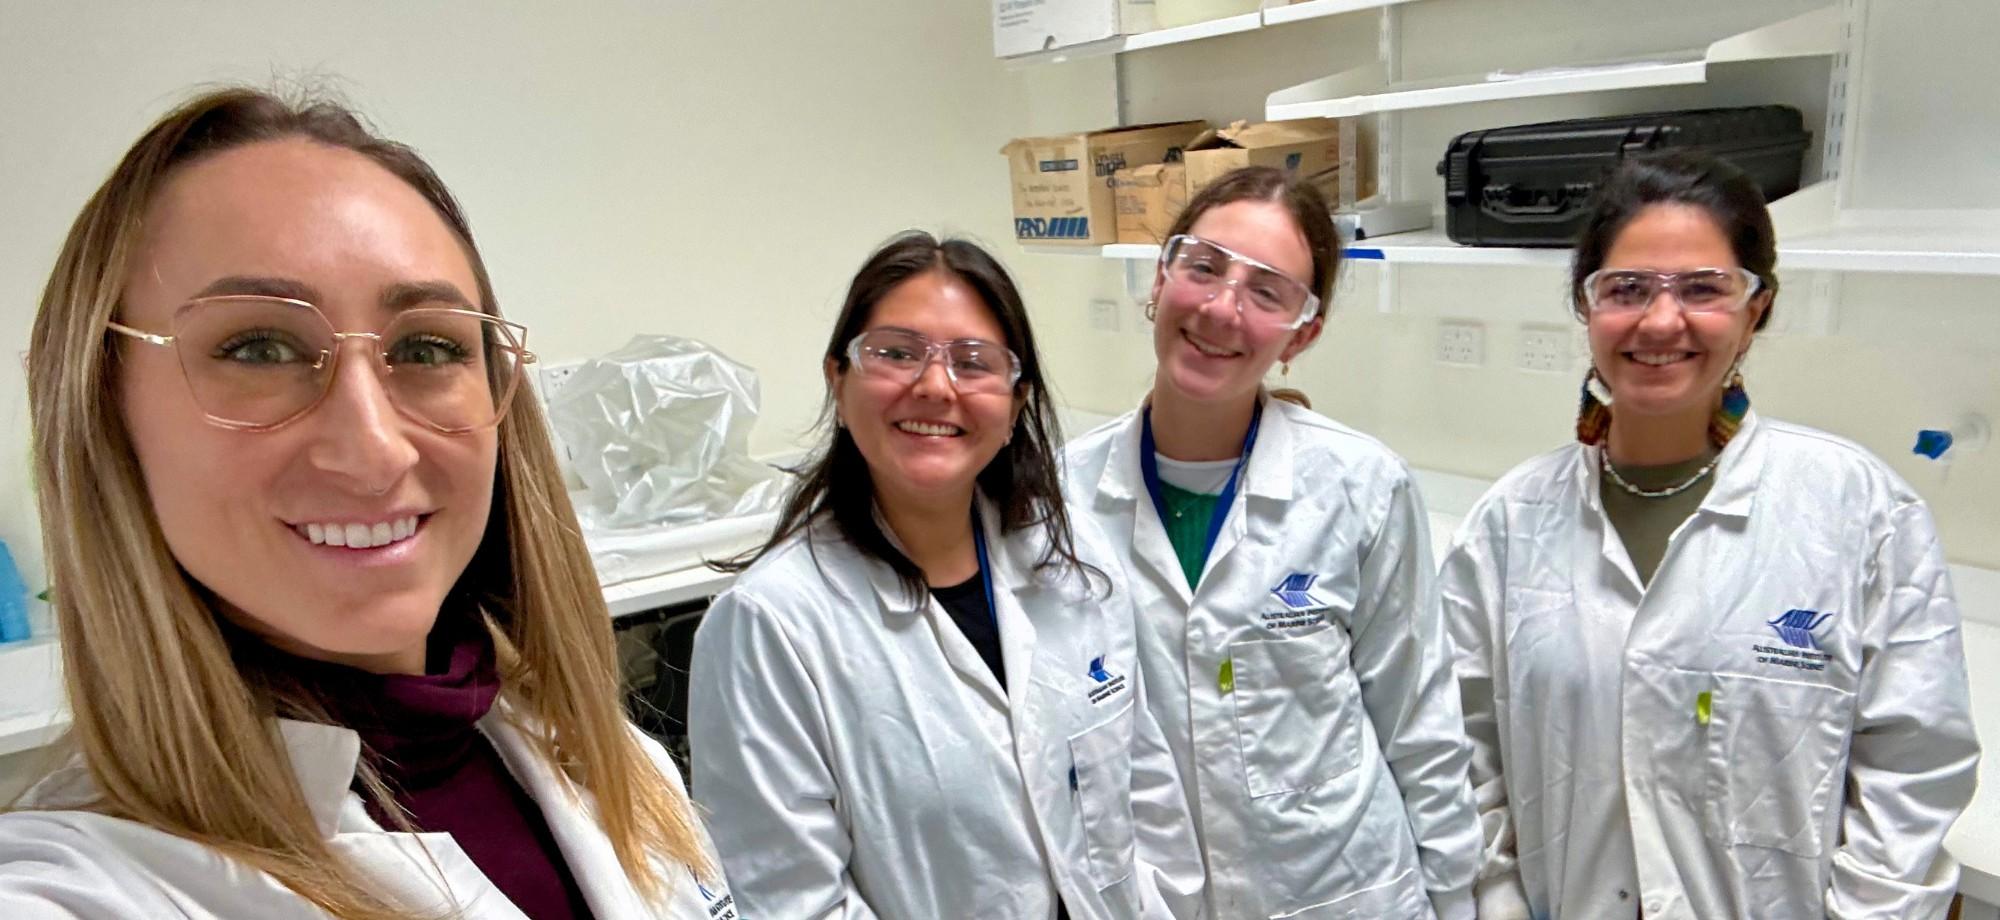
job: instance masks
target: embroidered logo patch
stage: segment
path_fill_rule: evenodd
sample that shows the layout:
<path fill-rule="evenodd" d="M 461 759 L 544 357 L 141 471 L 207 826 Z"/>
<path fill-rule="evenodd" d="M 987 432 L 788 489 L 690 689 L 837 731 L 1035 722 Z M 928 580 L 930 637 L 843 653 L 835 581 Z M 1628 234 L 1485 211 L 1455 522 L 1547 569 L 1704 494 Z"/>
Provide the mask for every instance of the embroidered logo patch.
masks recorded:
<path fill-rule="evenodd" d="M 1784 643 L 1795 648 L 1814 650 L 1822 650 L 1814 632 L 1834 615 L 1805 609 L 1792 609 L 1767 623 Z"/>
<path fill-rule="evenodd" d="M 1269 592 L 1282 603 L 1285 610 L 1260 612 L 1261 623 L 1272 630 L 1286 630 L 1314 626 L 1325 622 L 1324 610 L 1329 604 L 1311 591 L 1319 576 L 1307 573 L 1295 573 L 1286 577 Z"/>
<path fill-rule="evenodd" d="M 1094 706 L 1114 697 L 1126 688 L 1127 683 L 1125 675 L 1112 674 L 1106 668 L 1105 664 L 1107 656 L 1100 655 L 1090 660 L 1087 673 L 1095 684 L 1089 691 L 1089 700 Z"/>
<path fill-rule="evenodd" d="M 1297 611 L 1314 609 L 1327 606 L 1310 592 L 1317 580 L 1317 574 L 1297 573 L 1288 576 L 1270 591 L 1288 608 Z"/>

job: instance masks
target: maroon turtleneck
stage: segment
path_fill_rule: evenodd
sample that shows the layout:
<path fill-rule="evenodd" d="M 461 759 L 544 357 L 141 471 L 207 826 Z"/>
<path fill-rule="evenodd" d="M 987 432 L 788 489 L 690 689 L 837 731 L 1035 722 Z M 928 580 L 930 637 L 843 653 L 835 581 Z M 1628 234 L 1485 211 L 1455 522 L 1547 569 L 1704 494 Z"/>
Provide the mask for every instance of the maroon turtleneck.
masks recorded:
<path fill-rule="evenodd" d="M 439 619 L 430 641 L 425 675 L 382 675 L 326 662 L 298 658 L 296 674 L 319 692 L 334 721 L 359 733 L 365 758 L 374 766 L 418 831 L 448 833 L 472 861 L 520 911 L 537 920 L 592 917 L 591 912 L 541 812 L 476 725 L 492 706 L 500 690 L 493 647 L 485 629 L 469 616 L 446 614 Z M 364 794 L 370 816 L 387 830 L 397 825 Z"/>

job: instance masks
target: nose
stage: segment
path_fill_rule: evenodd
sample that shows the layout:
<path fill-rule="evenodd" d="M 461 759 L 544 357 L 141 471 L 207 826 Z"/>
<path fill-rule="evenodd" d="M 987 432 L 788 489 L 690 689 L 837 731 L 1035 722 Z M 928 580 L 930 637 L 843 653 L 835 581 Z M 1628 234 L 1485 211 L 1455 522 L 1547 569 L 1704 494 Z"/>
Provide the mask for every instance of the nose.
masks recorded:
<path fill-rule="evenodd" d="M 374 496 L 389 492 L 416 463 L 419 452 L 409 436 L 410 421 L 395 406 L 368 350 L 378 347 L 372 338 L 341 342 L 338 346 L 361 352 L 335 362 L 333 381 L 321 404 L 303 421 L 315 427 L 313 442 L 308 451 L 308 459 L 314 468 L 329 474 L 356 492 Z"/>
<path fill-rule="evenodd" d="M 1674 332 L 1684 325 L 1684 313 L 1677 296 L 1670 286 L 1662 285 L 1640 316 L 1639 326 L 1643 329 L 1658 332 Z"/>
<path fill-rule="evenodd" d="M 1241 318 L 1240 295 L 1237 281 L 1233 278 L 1220 283 L 1208 300 L 1203 303 L 1199 309 L 1211 322 L 1226 324 Z M 1228 302 L 1223 301 L 1227 296 Z"/>
<path fill-rule="evenodd" d="M 947 400 L 955 396 L 955 387 L 951 380 L 945 363 L 950 358 L 934 350 L 926 355 L 924 363 L 912 385 L 912 395 L 922 399 Z"/>

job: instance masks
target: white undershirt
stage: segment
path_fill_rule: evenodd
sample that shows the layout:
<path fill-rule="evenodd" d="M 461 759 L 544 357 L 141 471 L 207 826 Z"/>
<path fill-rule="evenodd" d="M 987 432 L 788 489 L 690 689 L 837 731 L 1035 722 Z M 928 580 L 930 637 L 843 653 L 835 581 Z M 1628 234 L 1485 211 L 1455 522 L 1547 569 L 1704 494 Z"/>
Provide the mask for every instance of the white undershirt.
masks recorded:
<path fill-rule="evenodd" d="M 1237 463 L 1237 458 L 1213 461 L 1179 461 L 1156 452 L 1155 456 L 1161 481 L 1187 491 L 1199 494 L 1218 495 L 1223 491 Z"/>

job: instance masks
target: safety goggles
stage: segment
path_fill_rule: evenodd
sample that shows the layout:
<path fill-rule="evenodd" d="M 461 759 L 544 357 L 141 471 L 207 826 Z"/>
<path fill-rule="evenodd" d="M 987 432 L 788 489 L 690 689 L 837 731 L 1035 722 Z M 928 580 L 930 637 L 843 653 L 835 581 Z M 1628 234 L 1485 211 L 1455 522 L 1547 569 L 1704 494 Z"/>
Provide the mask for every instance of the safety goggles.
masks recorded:
<path fill-rule="evenodd" d="M 960 393 L 1011 394 L 1022 373 L 1018 357 L 1008 348 L 985 340 L 965 339 L 937 342 L 913 331 L 890 328 L 878 328 L 861 333 L 850 341 L 846 351 L 850 364 L 869 376 L 911 384 L 918 380 L 934 360 L 940 360 L 955 390 Z"/>
<path fill-rule="evenodd" d="M 1665 290 L 1671 291 L 1681 310 L 1691 313 L 1733 312 L 1742 309 L 1761 288 L 1761 280 L 1755 273 L 1739 268 L 1701 268 L 1677 272 L 1661 272 L 1632 269 L 1602 269 L 1585 277 L 1583 290 L 1586 303 L 1592 313 L 1621 313 L 1643 311 Z"/>
<path fill-rule="evenodd" d="M 1162 252 L 1160 264 L 1166 282 L 1171 285 L 1178 301 L 1205 304 L 1219 296 L 1224 289 L 1234 289 L 1234 305 L 1239 316 L 1248 324 L 1290 330 L 1299 328 L 1319 314 L 1321 300 L 1307 285 L 1260 261 L 1197 237 L 1184 234 L 1169 238 Z"/>

